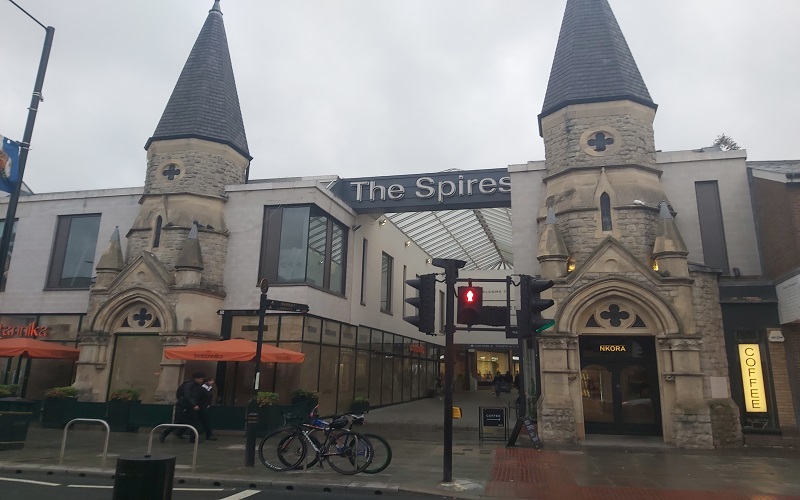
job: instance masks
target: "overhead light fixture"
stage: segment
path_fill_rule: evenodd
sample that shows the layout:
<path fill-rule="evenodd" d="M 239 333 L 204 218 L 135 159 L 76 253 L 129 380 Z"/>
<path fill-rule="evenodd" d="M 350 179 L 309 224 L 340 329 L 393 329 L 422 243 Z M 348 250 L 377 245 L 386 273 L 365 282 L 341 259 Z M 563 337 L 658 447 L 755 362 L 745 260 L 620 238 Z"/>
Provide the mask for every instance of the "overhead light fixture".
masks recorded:
<path fill-rule="evenodd" d="M 406 240 L 405 243 L 405 247 L 409 247 L 411 243 L 411 241 L 410 240 Z"/>
<path fill-rule="evenodd" d="M 379 223 L 382 227 L 383 226 L 387 223 L 387 219 L 385 218 L 381 220 L 380 219 Z"/>
<path fill-rule="evenodd" d="M 519 361 L 520 357 L 519 359 L 519 356 L 512 356 L 512 360 L 515 361 Z"/>
<path fill-rule="evenodd" d="M 432 263 L 432 259 L 431 258 L 427 258 L 426 260 L 426 264 L 430 264 Z"/>

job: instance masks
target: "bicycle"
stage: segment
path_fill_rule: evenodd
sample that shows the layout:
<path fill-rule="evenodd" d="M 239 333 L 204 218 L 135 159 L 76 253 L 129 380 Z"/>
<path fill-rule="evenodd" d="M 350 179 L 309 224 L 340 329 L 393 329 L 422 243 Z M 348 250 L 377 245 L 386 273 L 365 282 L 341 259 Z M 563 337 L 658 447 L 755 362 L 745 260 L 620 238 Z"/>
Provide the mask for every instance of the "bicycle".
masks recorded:
<path fill-rule="evenodd" d="M 371 463 L 362 472 L 369 474 L 375 474 L 383 471 L 388 467 L 392 459 L 392 449 L 388 442 L 382 437 L 378 435 L 369 433 L 360 433 L 363 437 L 367 439 L 372 447 Z M 323 418 L 329 418 L 334 421 L 338 418 L 346 418 L 349 422 L 347 429 L 351 431 L 354 425 L 362 426 L 365 421 L 365 414 L 346 414 L 340 417 L 335 416 Z M 317 463 L 315 458 L 308 464 L 309 468 Z M 310 436 L 311 439 L 316 439 L 313 432 Z M 319 420 L 324 425 L 328 424 L 323 420 Z"/>
<path fill-rule="evenodd" d="M 266 467 L 281 472 L 300 468 L 307 456 L 309 443 L 314 451 L 314 457 L 309 467 L 318 464 L 321 468 L 326 460 L 332 469 L 341 474 L 350 475 L 362 472 L 370 465 L 373 451 L 372 446 L 368 439 L 359 433 L 344 429 L 348 424 L 348 418 L 341 417 L 330 422 L 323 421 L 317 415 L 317 406 L 310 415 L 312 422 L 304 423 L 301 419 L 288 415 L 285 418 L 287 426 L 272 433 L 263 438 L 259 446 L 259 458 Z M 325 438 L 321 443 L 313 434 L 317 431 L 323 431 Z"/>
<path fill-rule="evenodd" d="M 363 433 L 363 436 L 369 440 L 373 448 L 371 464 L 363 472 L 369 474 L 375 474 L 381 472 L 387 468 L 391 462 L 392 458 L 392 449 L 388 442 L 382 437 L 378 435 L 369 433 Z M 347 430 L 352 430 L 353 425 L 363 426 L 365 421 L 365 415 L 361 414 L 347 414 L 346 417 L 350 420 L 350 424 Z"/>

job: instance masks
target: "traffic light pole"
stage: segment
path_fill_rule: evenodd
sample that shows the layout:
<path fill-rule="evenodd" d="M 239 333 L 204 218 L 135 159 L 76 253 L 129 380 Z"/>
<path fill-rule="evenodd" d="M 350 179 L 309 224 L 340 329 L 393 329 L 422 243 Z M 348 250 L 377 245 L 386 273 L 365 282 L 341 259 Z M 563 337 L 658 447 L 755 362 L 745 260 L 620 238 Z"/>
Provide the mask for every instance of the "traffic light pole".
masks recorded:
<path fill-rule="evenodd" d="M 453 394 L 455 354 L 454 343 L 455 324 L 454 320 L 455 306 L 455 286 L 458 275 L 458 271 L 455 265 L 455 261 L 448 260 L 445 268 L 446 274 L 446 291 L 445 360 L 444 428 L 443 482 L 452 482 L 453 415 Z"/>
<path fill-rule="evenodd" d="M 455 319 L 455 301 L 456 291 L 455 286 L 458 276 L 458 270 L 467 264 L 463 260 L 434 258 L 432 262 L 434 266 L 445 269 L 445 309 L 445 356 L 444 405 L 443 424 L 444 432 L 443 471 L 443 482 L 448 483 L 452 482 L 453 413 L 453 392 L 455 351 L 454 347 Z"/>

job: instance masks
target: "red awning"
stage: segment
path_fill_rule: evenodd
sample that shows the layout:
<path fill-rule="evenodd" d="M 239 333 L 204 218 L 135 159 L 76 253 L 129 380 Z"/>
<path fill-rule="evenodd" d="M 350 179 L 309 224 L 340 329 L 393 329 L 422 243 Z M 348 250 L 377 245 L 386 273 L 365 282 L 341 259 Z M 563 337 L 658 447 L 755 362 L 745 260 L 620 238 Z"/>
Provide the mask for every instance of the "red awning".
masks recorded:
<path fill-rule="evenodd" d="M 208 342 L 167 349 L 164 352 L 166 359 L 193 360 L 220 361 L 254 361 L 256 351 L 256 342 L 243 339 L 228 340 Z M 305 357 L 303 353 L 280 348 L 267 344 L 262 343 L 261 361 L 277 363 L 302 363 Z"/>
<path fill-rule="evenodd" d="M 80 353 L 79 349 L 64 346 L 56 342 L 46 342 L 26 337 L 14 337 L 0 340 L 0 357 L 12 357 L 21 356 L 29 358 L 62 359 L 77 359 Z"/>

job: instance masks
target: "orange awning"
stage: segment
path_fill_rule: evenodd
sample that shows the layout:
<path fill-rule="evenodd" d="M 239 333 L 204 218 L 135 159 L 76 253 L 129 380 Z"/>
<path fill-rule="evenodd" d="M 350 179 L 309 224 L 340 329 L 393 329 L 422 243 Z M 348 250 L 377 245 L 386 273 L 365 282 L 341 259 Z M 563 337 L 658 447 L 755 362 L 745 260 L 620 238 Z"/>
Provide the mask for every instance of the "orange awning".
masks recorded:
<path fill-rule="evenodd" d="M 256 351 L 256 342 L 243 339 L 228 340 L 208 342 L 167 349 L 164 352 L 166 359 L 193 360 L 220 361 L 254 361 Z M 276 347 L 269 344 L 262 343 L 261 361 L 276 363 L 302 363 L 306 355 L 302 353 Z"/>
<path fill-rule="evenodd" d="M 80 353 L 79 349 L 64 346 L 56 342 L 46 342 L 26 337 L 14 337 L 0 340 L 0 357 L 12 357 L 21 356 L 29 358 L 62 359 L 77 359 Z"/>

